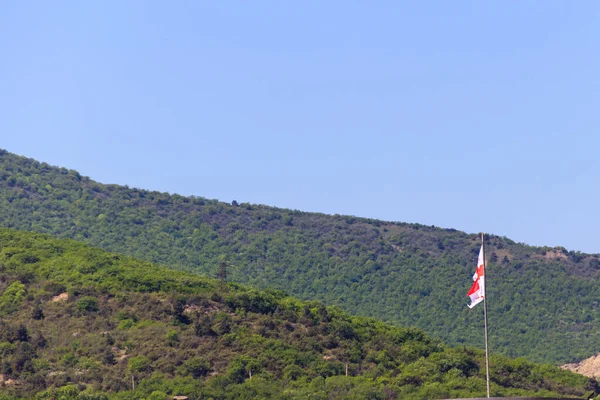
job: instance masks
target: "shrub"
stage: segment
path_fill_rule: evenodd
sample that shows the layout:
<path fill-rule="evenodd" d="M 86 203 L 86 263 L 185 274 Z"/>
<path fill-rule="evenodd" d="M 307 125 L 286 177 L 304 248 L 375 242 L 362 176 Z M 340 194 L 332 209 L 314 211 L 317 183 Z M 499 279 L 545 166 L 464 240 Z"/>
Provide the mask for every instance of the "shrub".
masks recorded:
<path fill-rule="evenodd" d="M 186 372 L 195 378 L 198 378 L 206 375 L 211 369 L 210 362 L 203 358 L 197 357 L 188 360 L 184 362 L 184 367 Z"/>
<path fill-rule="evenodd" d="M 169 342 L 173 343 L 179 341 L 179 335 L 177 331 L 172 329 L 169 329 L 165 336 L 165 339 Z"/>
<path fill-rule="evenodd" d="M 0 298 L 0 310 L 8 313 L 16 311 L 21 304 L 24 300 L 26 295 L 26 289 L 24 284 L 18 281 L 16 281 L 7 287 L 4 293 Z"/>
<path fill-rule="evenodd" d="M 122 320 L 117 327 L 117 329 L 122 330 L 124 330 L 132 328 L 134 325 L 135 327 L 135 322 L 131 319 L 124 319 L 126 320 Z"/>
<path fill-rule="evenodd" d="M 86 297 L 78 301 L 77 306 L 77 310 L 80 312 L 95 312 L 99 310 L 98 304 L 96 299 L 92 297 Z"/>
<path fill-rule="evenodd" d="M 137 357 L 133 357 L 128 360 L 128 368 L 130 372 L 135 373 L 141 372 L 145 372 L 150 370 L 151 363 L 149 359 L 143 356 L 135 356 Z"/>
<path fill-rule="evenodd" d="M 169 399 L 168 395 L 166 393 L 159 391 L 153 391 L 147 399 L 148 400 L 165 400 Z"/>

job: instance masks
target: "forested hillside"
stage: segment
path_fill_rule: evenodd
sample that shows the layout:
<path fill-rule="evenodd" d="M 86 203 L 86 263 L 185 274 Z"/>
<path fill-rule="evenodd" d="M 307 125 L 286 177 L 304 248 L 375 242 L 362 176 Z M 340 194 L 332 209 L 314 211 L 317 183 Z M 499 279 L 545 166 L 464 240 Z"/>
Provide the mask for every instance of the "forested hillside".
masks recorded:
<path fill-rule="evenodd" d="M 450 345 L 483 345 L 482 308 L 468 310 L 466 297 L 480 244 L 477 235 L 420 225 L 379 221 L 347 216 L 317 214 L 234 202 L 228 203 L 196 197 L 186 197 L 98 183 L 72 170 L 55 167 L 6 152 L 0 152 L 0 226 L 47 233 L 56 237 L 73 239 L 175 268 L 216 275 L 220 259 L 226 258 L 231 281 L 284 290 L 303 299 L 317 299 L 356 314 L 376 317 L 395 324 L 419 327 Z M 490 235 L 487 240 L 489 266 L 487 271 L 491 349 L 496 352 L 547 362 L 569 362 L 590 356 L 600 350 L 600 314 L 596 292 L 599 282 L 600 257 L 558 248 L 539 248 L 515 243 L 509 239 Z"/>
<path fill-rule="evenodd" d="M 485 392 L 485 365 L 483 352 L 469 347 L 447 348 L 418 329 L 394 327 L 371 318 L 353 317 L 335 307 L 326 307 L 319 301 L 302 302 L 276 291 L 260 291 L 158 266 L 147 262 L 93 248 L 74 241 L 0 228 L 0 399 L 7 400 L 21 398 L 78 400 L 137 399 L 166 400 L 176 395 L 189 396 L 190 400 L 271 398 L 282 399 L 435 399 L 453 397 L 483 396 Z M 599 390 L 597 382 L 556 367 L 493 355 L 491 361 L 492 393 L 496 396 L 522 395 L 581 397 Z"/>

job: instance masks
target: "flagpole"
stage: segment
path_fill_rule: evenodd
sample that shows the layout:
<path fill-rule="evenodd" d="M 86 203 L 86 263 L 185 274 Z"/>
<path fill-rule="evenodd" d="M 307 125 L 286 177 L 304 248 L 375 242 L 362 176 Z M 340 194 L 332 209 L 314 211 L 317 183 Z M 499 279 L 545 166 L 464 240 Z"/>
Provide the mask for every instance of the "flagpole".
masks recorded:
<path fill-rule="evenodd" d="M 487 398 L 490 398 L 490 386 L 489 363 L 488 340 L 488 332 L 487 309 L 486 293 L 487 279 L 487 273 L 485 253 L 484 237 L 484 233 L 482 231 L 481 235 L 483 255 L 484 275 L 483 295 L 484 299 L 484 317 L 485 339 L 485 345 L 486 367 L 486 376 L 487 394 Z"/>

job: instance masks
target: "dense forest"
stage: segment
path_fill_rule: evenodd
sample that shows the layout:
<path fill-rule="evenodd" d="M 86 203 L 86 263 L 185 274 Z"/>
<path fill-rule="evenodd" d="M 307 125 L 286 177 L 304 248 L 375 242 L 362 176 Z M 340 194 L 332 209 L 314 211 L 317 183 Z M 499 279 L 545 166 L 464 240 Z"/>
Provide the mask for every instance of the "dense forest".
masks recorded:
<path fill-rule="evenodd" d="M 220 260 L 227 260 L 229 280 L 259 288 L 282 290 L 300 298 L 319 300 L 357 315 L 372 316 L 397 325 L 418 327 L 451 346 L 483 345 L 482 308 L 468 309 L 466 296 L 480 244 L 477 235 L 423 225 L 386 222 L 349 216 L 316 214 L 237 202 L 226 203 L 194 196 L 190 197 L 98 183 L 73 171 L 0 151 L 0 226 L 49 234 L 59 238 L 70 238 L 107 250 L 125 254 L 173 268 L 216 276 Z M 584 254 L 560 248 L 534 247 L 516 243 L 507 238 L 487 235 L 488 263 L 487 273 L 491 348 L 493 352 L 545 362 L 571 362 L 595 354 L 600 348 L 600 315 L 596 290 L 599 283 L 600 256 Z"/>
<path fill-rule="evenodd" d="M 72 240 L 56 239 L 49 236 L 0 228 L 0 400 L 29 399 L 97 400 L 120 399 L 167 400 L 176 395 L 189 396 L 190 400 L 271 398 L 284 399 L 436 399 L 454 397 L 481 396 L 485 395 L 485 364 L 482 350 L 464 346 L 449 348 L 417 329 L 397 327 L 369 318 L 352 316 L 336 307 L 327 307 L 319 301 L 302 301 L 273 290 L 262 291 L 163 267 L 114 253 L 109 253 Z M 534 364 L 525 360 L 493 355 L 491 359 L 492 393 L 496 396 L 555 396 L 581 398 L 600 389 L 597 382 L 554 366 Z"/>

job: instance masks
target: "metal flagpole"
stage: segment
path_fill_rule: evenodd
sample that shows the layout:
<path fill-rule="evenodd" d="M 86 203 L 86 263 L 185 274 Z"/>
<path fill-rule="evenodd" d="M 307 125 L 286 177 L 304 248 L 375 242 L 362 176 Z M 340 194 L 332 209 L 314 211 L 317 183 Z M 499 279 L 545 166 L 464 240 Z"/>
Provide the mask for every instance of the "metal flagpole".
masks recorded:
<path fill-rule="evenodd" d="M 487 394 L 487 398 L 490 398 L 490 387 L 489 364 L 488 339 L 488 333 L 487 310 L 487 298 L 486 294 L 487 278 L 486 262 L 485 253 L 484 237 L 484 233 L 481 233 L 482 246 L 483 252 L 484 278 L 483 292 L 484 302 L 484 316 L 485 338 L 485 345 L 486 367 L 486 374 Z"/>

